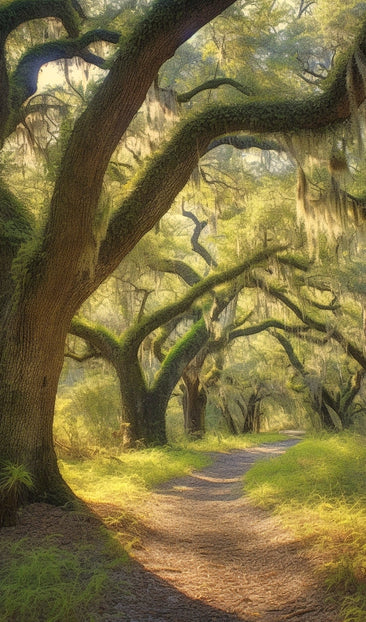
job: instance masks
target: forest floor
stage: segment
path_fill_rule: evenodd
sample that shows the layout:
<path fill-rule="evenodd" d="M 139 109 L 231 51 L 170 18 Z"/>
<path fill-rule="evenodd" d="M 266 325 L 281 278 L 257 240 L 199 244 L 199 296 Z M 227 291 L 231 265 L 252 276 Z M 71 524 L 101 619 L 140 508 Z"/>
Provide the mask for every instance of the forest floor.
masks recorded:
<path fill-rule="evenodd" d="M 212 465 L 191 475 L 170 481 L 151 494 L 139 509 L 138 521 L 133 528 L 137 537 L 128 563 L 109 567 L 108 589 L 93 612 L 83 619 L 98 622 L 124 621 L 129 622 L 255 622 L 340 622 L 336 600 L 323 587 L 319 568 L 324 559 L 324 553 L 316 552 L 309 542 L 300 541 L 282 526 L 278 518 L 261 509 L 255 508 L 242 492 L 242 476 L 256 460 L 281 454 L 297 440 L 289 440 L 225 454 L 215 454 Z M 4 530 L 12 541 L 25 536 L 33 540 L 35 545 L 53 534 L 58 534 L 58 546 L 69 550 L 82 537 L 89 545 L 95 541 L 94 558 L 85 562 L 94 565 L 98 556 L 100 533 L 97 521 L 81 518 L 57 508 L 37 504 L 26 509 L 18 526 Z M 115 517 L 114 528 L 121 533 L 126 526 L 119 507 L 92 503 L 93 512 L 102 517 Z"/>

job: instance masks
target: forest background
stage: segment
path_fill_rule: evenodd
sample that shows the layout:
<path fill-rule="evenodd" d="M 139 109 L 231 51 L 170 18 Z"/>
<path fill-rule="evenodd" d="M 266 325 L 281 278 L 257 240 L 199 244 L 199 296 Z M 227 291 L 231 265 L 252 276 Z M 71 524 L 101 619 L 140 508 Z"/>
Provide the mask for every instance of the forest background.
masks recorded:
<path fill-rule="evenodd" d="M 80 455 L 99 446 L 121 448 L 160 444 L 186 435 L 200 439 L 207 429 L 235 434 L 289 426 L 337 431 L 364 428 L 365 323 L 363 269 L 364 171 L 363 142 L 364 36 L 362 3 L 337 4 L 331 12 L 326 2 L 228 3 L 216 1 L 207 8 L 142 2 L 88 4 L 2 3 L 1 12 L 3 38 L 2 167 L 2 407 L 0 444 L 5 474 L 21 464 L 30 472 L 32 487 L 22 484 L 22 496 L 62 503 L 73 498 L 59 474 L 54 447 Z M 173 36 L 172 48 L 157 47 L 159 71 L 150 76 L 144 53 L 152 59 L 159 31 L 166 42 Z M 137 53 L 145 86 L 133 82 Z M 128 55 L 131 86 L 119 75 Z M 113 92 L 113 84 L 125 88 L 125 100 Z M 5 507 L 15 503 L 3 488 Z M 169 9 L 179 23 L 178 34 L 172 24 Z M 57 387 L 56 422 L 53 426 L 55 396 Z"/>
<path fill-rule="evenodd" d="M 343 584 L 348 620 L 362 620 L 365 610 L 364 575 L 364 514 L 360 473 L 364 464 L 365 406 L 365 219 L 364 94 L 366 75 L 365 4 L 354 0 L 339 2 L 297 0 L 208 2 L 207 16 L 196 1 L 154 2 L 138 0 L 88 2 L 16 0 L 0 2 L 1 141 L 0 228 L 1 245 L 0 304 L 1 316 L 0 523 L 11 524 L 20 503 L 43 499 L 60 505 L 76 500 L 57 469 L 77 494 L 87 498 L 103 490 L 111 500 L 117 478 L 121 497 L 121 455 L 132 462 L 130 476 L 147 488 L 161 479 L 154 457 L 165 477 L 174 474 L 174 450 L 156 449 L 157 445 L 206 449 L 241 446 L 243 433 L 295 428 L 339 435 L 330 440 L 332 463 L 343 468 L 326 475 L 327 497 L 317 468 L 303 490 L 333 502 L 332 516 L 343 548 L 332 575 L 337 589 Z M 147 74 L 142 95 L 134 81 L 123 85 L 126 97 L 106 111 L 96 105 L 108 74 L 113 81 L 127 45 L 136 54 L 131 42 L 143 50 L 136 58 Z M 168 8 L 176 12 L 180 30 L 155 74 L 147 61 L 156 62 L 154 44 L 138 38 L 140 25 L 154 27 L 159 37 L 162 14 L 172 32 Z M 111 136 L 103 129 L 116 120 L 124 104 L 142 99 L 121 137 L 113 136 L 110 160 L 103 151 Z M 296 471 L 290 459 L 283 490 L 258 486 L 257 496 L 262 504 L 273 505 L 276 495 L 295 501 L 289 471 Z M 336 93 L 340 123 L 321 109 L 314 122 L 313 101 L 325 102 L 329 92 Z M 326 456 L 309 444 L 296 465 L 326 462 Z M 232 112 L 250 109 L 256 120 L 246 132 L 235 131 L 246 123 Z M 199 21 L 194 28 L 177 10 L 188 5 Z M 139 449 L 152 446 L 144 474 L 139 464 Z M 89 468 L 92 461 L 104 474 L 93 479 Z M 296 512 L 303 513 L 307 500 L 299 497 Z M 307 101 L 314 128 L 306 128 Z M 75 146 L 86 127 L 86 139 L 78 151 Z M 126 236 L 123 262 L 117 251 Z M 186 147 L 194 129 L 194 150 Z M 169 165 L 174 158 L 181 164 L 174 171 Z M 100 196 L 95 191 L 94 176 L 100 184 Z M 86 211 L 94 201 L 93 219 Z M 104 153 L 99 167 L 97 150 Z M 316 524 L 313 505 L 310 522 Z"/>

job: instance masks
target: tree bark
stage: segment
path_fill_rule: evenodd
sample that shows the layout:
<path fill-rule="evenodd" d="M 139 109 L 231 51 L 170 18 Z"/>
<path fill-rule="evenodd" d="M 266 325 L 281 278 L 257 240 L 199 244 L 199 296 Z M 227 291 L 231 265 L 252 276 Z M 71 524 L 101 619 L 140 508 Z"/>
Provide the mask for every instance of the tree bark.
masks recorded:
<path fill-rule="evenodd" d="M 206 391 L 200 382 L 199 374 L 192 374 L 184 373 L 182 377 L 184 382 L 183 404 L 184 422 L 185 433 L 189 436 L 195 438 L 195 439 L 203 437 L 205 432 L 205 419 L 207 400 L 207 395 Z"/>
<path fill-rule="evenodd" d="M 63 363 L 63 355 L 67 326 L 48 324 L 37 318 L 29 318 L 27 323 L 19 312 L 7 326 L 2 337 L 2 352 L 0 370 L 0 399 L 1 407 L 0 430 L 0 446 L 1 466 L 8 464 L 24 467 L 30 474 L 33 484 L 32 488 L 22 491 L 22 502 L 42 501 L 60 505 L 75 501 L 75 497 L 60 475 L 53 445 L 53 425 L 54 407 L 59 377 Z M 0 486 L 0 505 L 9 506 L 9 492 L 6 487 Z"/>

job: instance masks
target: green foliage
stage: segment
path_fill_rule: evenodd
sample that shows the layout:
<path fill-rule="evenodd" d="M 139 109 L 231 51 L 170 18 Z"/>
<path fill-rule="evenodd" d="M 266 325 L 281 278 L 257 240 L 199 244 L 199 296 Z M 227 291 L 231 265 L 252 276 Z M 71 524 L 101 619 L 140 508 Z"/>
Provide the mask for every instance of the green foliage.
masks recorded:
<path fill-rule="evenodd" d="M 44 546 L 31 546 L 27 537 L 13 544 L 7 544 L 7 561 L 0 569 L 0 622 L 12 620 L 19 622 L 38 622 L 43 619 L 49 622 L 77 622 L 82 619 L 91 619 L 88 615 L 88 604 L 96 602 L 105 587 L 107 578 L 107 557 L 102 558 L 105 566 L 95 559 L 95 549 L 93 545 L 79 545 L 71 552 L 60 547 L 57 536 L 52 536 Z"/>
<path fill-rule="evenodd" d="M 278 512 L 283 520 L 303 539 L 311 537 L 327 554 L 328 561 L 324 564 L 324 574 L 327 585 L 343 595 L 342 609 L 345 622 L 363 622 L 366 614 L 366 482 L 365 478 L 366 450 L 365 438 L 357 435 L 342 434 L 336 436 L 326 435 L 309 439 L 294 447 L 281 457 L 256 464 L 245 477 L 245 486 L 250 498 L 260 505 Z"/>
<path fill-rule="evenodd" d="M 64 388 L 58 396 L 56 407 L 55 424 L 55 437 L 61 444 L 69 447 L 74 454 L 82 454 L 96 446 L 108 447 L 118 445 L 117 435 L 121 425 L 121 408 L 118 381 L 111 373 L 98 374 L 94 370 L 82 380 L 71 388 Z"/>
<path fill-rule="evenodd" d="M 33 221 L 31 213 L 8 189 L 2 181 L 0 181 L 0 240 L 2 245 L 9 245 L 12 247 L 18 248 L 21 243 L 28 239 L 32 229 Z"/>

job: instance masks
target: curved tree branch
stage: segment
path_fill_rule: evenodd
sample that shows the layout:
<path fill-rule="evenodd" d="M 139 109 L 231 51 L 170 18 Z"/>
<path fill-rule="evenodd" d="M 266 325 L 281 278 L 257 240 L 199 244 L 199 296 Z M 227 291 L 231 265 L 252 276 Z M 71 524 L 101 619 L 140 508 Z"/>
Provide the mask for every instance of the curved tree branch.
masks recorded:
<path fill-rule="evenodd" d="M 86 18 L 79 3 L 75 0 L 15 0 L 4 5 L 0 10 L 0 42 L 4 43 L 9 34 L 22 24 L 31 20 L 52 17 L 60 19 L 68 35 L 72 37 L 77 37 L 79 33 L 80 23 L 80 19 Z"/>
<path fill-rule="evenodd" d="M 285 151 L 284 147 L 276 141 L 252 136 L 229 135 L 227 136 L 223 136 L 212 141 L 207 148 L 207 152 L 222 145 L 229 145 L 239 150 L 244 150 L 254 148 L 260 149 L 260 150 L 281 152 Z"/>
<path fill-rule="evenodd" d="M 354 360 L 358 362 L 363 369 L 366 369 L 366 358 L 361 349 L 344 337 L 336 327 L 331 327 L 327 324 L 314 319 L 289 298 L 288 296 L 278 289 L 264 282 L 263 280 L 256 278 L 253 282 L 270 295 L 279 300 L 292 311 L 306 325 L 322 333 L 326 334 L 340 344 L 346 353 L 350 355 Z"/>
<path fill-rule="evenodd" d="M 193 303 L 199 298 L 203 296 L 214 288 L 238 277 L 249 270 L 254 266 L 266 261 L 267 259 L 284 250 L 285 246 L 275 246 L 277 247 L 267 248 L 254 254 L 242 264 L 218 273 L 214 273 L 203 279 L 191 287 L 189 291 L 179 300 L 157 311 L 149 316 L 142 319 L 139 324 L 130 327 L 121 338 L 124 343 L 126 348 L 134 348 L 137 350 L 142 340 L 154 330 L 166 323 L 177 315 L 182 313 L 190 308 Z M 222 305 L 225 304 L 224 297 L 220 297 L 220 306 L 216 302 L 216 307 L 214 313 L 218 314 L 222 309 Z"/>
<path fill-rule="evenodd" d="M 207 225 L 207 221 L 201 221 L 197 218 L 193 212 L 184 209 L 184 205 L 182 205 L 182 214 L 187 217 L 191 219 L 195 224 L 195 228 L 193 233 L 191 237 L 191 245 L 192 249 L 202 257 L 205 261 L 209 267 L 216 267 L 219 265 L 217 263 L 211 255 L 199 242 L 199 237 L 202 231 Z"/>
<path fill-rule="evenodd" d="M 39 71 L 43 65 L 49 62 L 78 56 L 99 66 L 103 66 L 104 60 L 88 51 L 86 46 L 98 41 L 104 41 L 117 44 L 120 36 L 118 33 L 105 30 L 98 29 L 89 32 L 76 39 L 60 40 L 48 42 L 34 47 L 22 57 L 17 67 L 10 78 L 10 98 L 13 109 L 17 111 L 27 98 L 33 95 L 37 89 L 37 83 Z"/>
<path fill-rule="evenodd" d="M 327 90 L 314 96 L 296 100 L 260 101 L 250 101 L 240 104 L 211 106 L 194 118 L 182 123 L 172 140 L 156 154 L 148 164 L 143 173 L 136 180 L 131 192 L 111 220 L 105 240 L 102 244 L 96 273 L 97 281 L 105 275 L 110 265 L 115 266 L 142 236 L 153 227 L 155 223 L 169 208 L 174 199 L 187 182 L 200 157 L 206 152 L 212 140 L 223 135 L 239 131 L 247 131 L 251 133 L 298 132 L 306 130 L 318 130 L 335 123 L 340 123 L 348 119 L 352 111 L 347 89 L 348 75 L 352 71 L 354 88 L 354 98 L 358 106 L 365 97 L 364 83 L 352 53 L 346 62 L 341 64 Z M 356 44 L 366 53 L 366 22 Z"/>
<path fill-rule="evenodd" d="M 5 45 L 8 35 L 20 25 L 31 20 L 40 18 L 53 17 L 60 19 L 62 22 L 66 31 L 70 37 L 77 37 L 79 33 L 80 19 L 84 16 L 78 2 L 73 0 L 15 0 L 3 4 L 0 9 L 0 82 L 1 86 L 0 93 L 0 143 L 2 143 L 5 136 L 9 134 L 7 126 L 9 114 L 12 112 L 9 100 L 9 89 L 10 89 L 8 72 L 6 60 Z"/>
<path fill-rule="evenodd" d="M 228 337 L 229 341 L 233 340 L 240 337 L 244 337 L 256 334 L 272 328 L 280 329 L 293 334 L 297 335 L 308 331 L 310 327 L 302 325 L 289 325 L 275 319 L 268 319 L 256 325 L 240 329 L 235 329 L 230 332 Z"/>
<path fill-rule="evenodd" d="M 200 275 L 190 266 L 181 260 L 161 258 L 153 258 L 149 260 L 147 265 L 152 269 L 162 272 L 166 272 L 180 276 L 184 282 L 191 286 L 192 286 L 199 282 L 201 279 Z"/>
<path fill-rule="evenodd" d="M 118 339 L 114 334 L 103 326 L 79 316 L 75 316 L 72 321 L 70 328 L 69 333 L 83 339 L 91 347 L 93 351 L 97 352 L 107 360 L 114 364 L 118 346 Z"/>
<path fill-rule="evenodd" d="M 187 92 L 181 94 L 177 94 L 177 99 L 178 103 L 185 103 L 189 101 L 196 95 L 201 92 L 205 90 L 212 90 L 224 85 L 228 85 L 233 87 L 237 90 L 243 94 L 248 96 L 252 96 L 256 94 L 256 90 L 252 86 L 248 85 L 246 86 L 233 79 L 224 77 L 219 77 L 207 81 Z"/>

